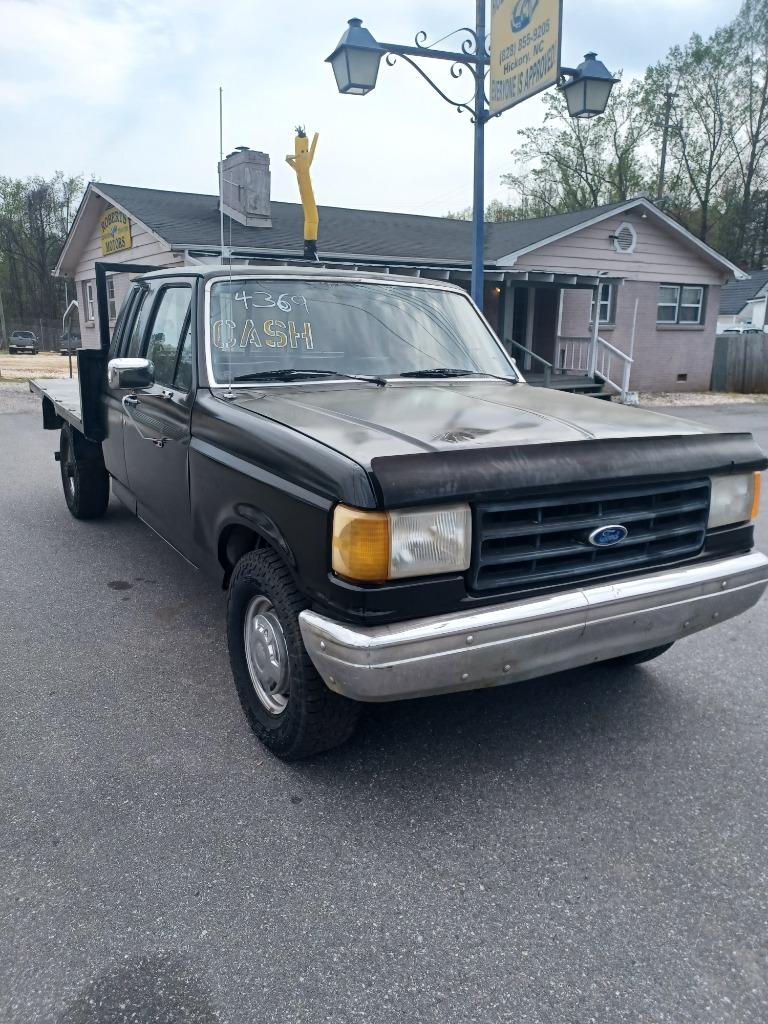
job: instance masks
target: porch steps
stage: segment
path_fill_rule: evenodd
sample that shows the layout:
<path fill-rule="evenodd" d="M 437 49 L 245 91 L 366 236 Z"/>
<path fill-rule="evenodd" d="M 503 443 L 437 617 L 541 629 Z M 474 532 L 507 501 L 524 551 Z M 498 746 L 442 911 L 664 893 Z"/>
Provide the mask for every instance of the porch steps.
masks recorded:
<path fill-rule="evenodd" d="M 546 387 L 575 394 L 586 395 L 604 400 L 611 400 L 614 393 L 599 381 L 589 376 L 582 376 L 563 374 L 552 374 L 547 382 L 544 374 L 537 374 L 523 371 L 528 384 L 537 387 Z"/>

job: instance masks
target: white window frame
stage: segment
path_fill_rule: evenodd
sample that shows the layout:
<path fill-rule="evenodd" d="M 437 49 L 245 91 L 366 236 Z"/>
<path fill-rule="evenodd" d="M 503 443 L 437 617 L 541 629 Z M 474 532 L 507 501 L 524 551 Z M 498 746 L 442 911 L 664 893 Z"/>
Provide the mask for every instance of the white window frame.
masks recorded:
<path fill-rule="evenodd" d="M 94 295 L 94 282 L 90 281 L 86 281 L 83 286 L 85 295 L 85 307 L 86 321 L 91 322 L 95 322 Z"/>
<path fill-rule="evenodd" d="M 108 314 L 110 322 L 115 322 L 117 313 L 115 289 L 115 278 L 111 276 L 107 278 L 106 286 L 107 288 Z"/>
<path fill-rule="evenodd" d="M 614 283 L 605 282 L 598 285 L 599 299 L 599 325 L 612 325 L 615 321 L 615 300 Z M 590 324 L 594 324 L 595 310 L 595 288 L 591 293 Z M 603 307 L 606 306 L 606 313 L 604 317 L 603 313 Z M 608 292 L 604 294 L 604 289 Z"/>
<path fill-rule="evenodd" d="M 688 309 L 697 309 L 697 316 L 695 320 L 679 319 L 679 323 L 700 326 L 703 322 L 705 299 L 705 290 L 704 286 L 694 285 L 683 285 L 681 288 L 680 297 L 679 310 Z M 683 301 L 685 290 L 693 290 L 698 291 L 699 295 L 698 302 L 694 303 L 687 303 Z"/>
<path fill-rule="evenodd" d="M 701 285 L 681 284 L 663 282 L 659 284 L 657 295 L 657 312 L 656 321 L 658 326 L 702 326 L 705 304 L 706 287 Z M 682 302 L 685 290 L 694 290 L 698 292 L 698 303 Z M 673 301 L 665 302 L 660 301 L 662 288 L 675 289 L 675 296 Z M 681 319 L 681 309 L 694 309 L 698 312 L 695 320 Z M 660 308 L 670 309 L 674 307 L 674 318 L 661 319 L 660 314 Z"/>

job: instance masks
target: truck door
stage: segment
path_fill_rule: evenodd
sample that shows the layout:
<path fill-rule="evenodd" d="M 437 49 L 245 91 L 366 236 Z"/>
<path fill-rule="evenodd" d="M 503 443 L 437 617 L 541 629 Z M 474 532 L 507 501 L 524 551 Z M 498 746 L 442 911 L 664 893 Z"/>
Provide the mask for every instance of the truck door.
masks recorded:
<path fill-rule="evenodd" d="M 191 412 L 194 396 L 193 365 L 193 289 L 190 283 L 172 281 L 154 289 L 148 299 L 151 305 L 145 328 L 135 348 L 126 354 L 144 356 L 154 362 L 155 382 L 151 388 L 124 397 L 124 447 L 128 484 L 137 501 L 137 512 L 142 519 L 184 554 L 190 549 L 191 531 L 188 476 L 188 458 Z"/>
<path fill-rule="evenodd" d="M 123 408 L 121 404 L 122 393 L 108 387 L 104 388 L 105 421 L 105 436 L 102 446 L 106 468 L 112 477 L 124 487 L 128 485 L 124 454 L 123 433 Z M 108 357 L 110 360 L 122 355 L 126 355 L 130 339 L 135 326 L 141 324 L 141 309 L 147 290 L 136 286 L 128 295 L 120 312 L 113 334 Z"/>

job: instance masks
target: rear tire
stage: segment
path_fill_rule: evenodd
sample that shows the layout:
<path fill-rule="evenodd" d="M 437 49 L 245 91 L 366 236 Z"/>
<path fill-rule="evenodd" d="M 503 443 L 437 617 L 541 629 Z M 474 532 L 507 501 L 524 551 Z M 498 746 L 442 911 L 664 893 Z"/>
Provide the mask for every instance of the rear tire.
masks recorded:
<path fill-rule="evenodd" d="M 303 646 L 297 615 L 307 605 L 281 558 L 271 549 L 263 548 L 246 554 L 238 561 L 230 580 L 227 603 L 227 626 L 229 653 L 233 676 L 242 708 L 253 731 L 265 746 L 283 760 L 296 760 L 327 750 L 344 742 L 354 732 L 361 710 L 360 705 L 329 690 L 316 671 Z"/>
<path fill-rule="evenodd" d="M 63 489 L 66 502 L 70 512 L 76 519 L 92 519 L 102 517 L 108 508 L 110 489 L 109 476 L 104 466 L 100 445 L 91 442 L 66 424 L 61 431 L 60 452 L 59 457 Z"/>
<path fill-rule="evenodd" d="M 657 647 L 624 655 L 610 660 L 609 664 L 631 666 L 645 663 L 655 659 L 667 652 L 673 645 L 673 643 L 668 643 Z"/>

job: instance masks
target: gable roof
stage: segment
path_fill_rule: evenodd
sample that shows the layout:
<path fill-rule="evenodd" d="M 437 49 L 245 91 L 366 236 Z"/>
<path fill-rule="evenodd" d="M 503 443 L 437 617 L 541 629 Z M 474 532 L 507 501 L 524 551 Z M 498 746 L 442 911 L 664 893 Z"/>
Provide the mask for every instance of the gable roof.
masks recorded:
<path fill-rule="evenodd" d="M 442 217 L 320 206 L 321 252 L 325 258 L 366 259 L 423 263 L 469 268 L 471 248 L 471 222 Z M 173 248 L 220 250 L 220 221 L 217 195 L 170 191 L 98 182 L 91 182 L 61 253 L 56 272 L 61 272 L 70 243 L 89 198 L 93 193 L 118 207 Z M 705 243 L 701 242 L 643 197 L 588 209 L 545 217 L 499 223 L 485 223 L 485 263 L 511 267 L 519 255 L 618 213 L 643 206 L 736 276 L 743 276 L 741 271 Z M 271 227 L 247 227 L 228 219 L 225 224 L 225 244 L 236 248 L 300 259 L 303 253 L 303 212 L 301 204 L 271 201 Z"/>
<path fill-rule="evenodd" d="M 747 279 L 728 282 L 722 289 L 720 295 L 719 312 L 723 315 L 736 315 L 741 312 L 749 301 L 757 296 L 760 291 L 768 284 L 768 270 L 751 270 Z"/>

